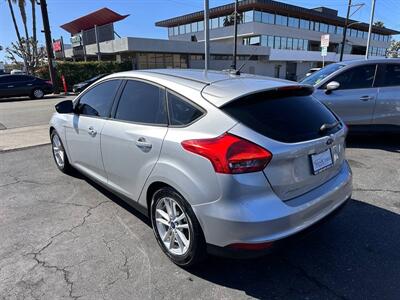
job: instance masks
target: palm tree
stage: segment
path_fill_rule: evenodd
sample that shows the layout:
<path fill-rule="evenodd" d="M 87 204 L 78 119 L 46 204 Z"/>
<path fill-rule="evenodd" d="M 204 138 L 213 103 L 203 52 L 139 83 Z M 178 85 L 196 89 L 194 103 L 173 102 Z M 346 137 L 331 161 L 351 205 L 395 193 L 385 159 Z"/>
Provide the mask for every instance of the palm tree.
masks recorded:
<path fill-rule="evenodd" d="M 27 26 L 27 17 L 25 7 L 26 5 L 25 0 L 18 0 L 18 4 L 20 11 L 21 16 L 23 23 L 25 34 L 25 40 L 27 51 L 27 58 L 30 63 L 31 61 L 31 55 L 30 38 Z"/>
<path fill-rule="evenodd" d="M 36 18 L 36 0 L 31 0 L 31 4 L 32 20 L 32 31 L 33 49 L 33 56 L 35 59 L 35 66 L 37 66 L 38 62 L 37 40 Z"/>
<path fill-rule="evenodd" d="M 17 37 L 19 44 L 21 44 L 21 37 L 18 26 L 15 15 L 14 10 L 11 2 L 16 3 L 16 0 L 7 0 L 9 7 L 13 22 Z"/>

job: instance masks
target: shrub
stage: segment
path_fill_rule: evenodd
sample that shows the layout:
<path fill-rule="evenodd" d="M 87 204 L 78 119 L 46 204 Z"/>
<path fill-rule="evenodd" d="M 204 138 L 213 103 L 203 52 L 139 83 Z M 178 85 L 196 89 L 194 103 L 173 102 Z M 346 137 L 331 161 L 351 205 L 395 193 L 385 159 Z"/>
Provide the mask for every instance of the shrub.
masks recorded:
<path fill-rule="evenodd" d="M 132 62 L 123 62 L 119 63 L 115 62 L 97 61 L 89 62 L 57 62 L 56 68 L 57 78 L 58 84 L 61 91 L 63 90 L 61 79 L 61 75 L 64 75 L 68 88 L 68 90 L 72 90 L 72 86 L 77 83 L 84 81 L 98 75 L 106 73 L 114 73 L 124 71 L 132 70 Z M 50 79 L 49 70 L 47 65 L 39 68 L 36 72 L 36 76 L 45 79 Z"/>

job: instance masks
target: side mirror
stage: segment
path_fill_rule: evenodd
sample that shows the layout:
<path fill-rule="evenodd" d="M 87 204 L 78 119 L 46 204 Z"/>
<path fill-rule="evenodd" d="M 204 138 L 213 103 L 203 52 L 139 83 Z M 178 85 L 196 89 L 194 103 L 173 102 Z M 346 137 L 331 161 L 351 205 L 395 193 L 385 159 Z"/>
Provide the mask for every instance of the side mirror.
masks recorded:
<path fill-rule="evenodd" d="M 328 83 L 326 87 L 326 93 L 329 94 L 333 91 L 338 89 L 340 87 L 340 83 L 335 81 L 332 81 Z"/>
<path fill-rule="evenodd" d="M 65 100 L 55 105 L 55 108 L 58 113 L 63 114 L 73 113 L 74 111 L 73 106 L 73 102 L 70 100 Z"/>

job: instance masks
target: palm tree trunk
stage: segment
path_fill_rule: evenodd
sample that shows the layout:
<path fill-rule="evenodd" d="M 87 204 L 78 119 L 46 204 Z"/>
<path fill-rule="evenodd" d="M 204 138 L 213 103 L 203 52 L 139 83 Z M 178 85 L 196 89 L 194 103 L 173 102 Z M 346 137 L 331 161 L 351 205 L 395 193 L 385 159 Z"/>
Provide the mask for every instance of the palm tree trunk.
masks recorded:
<path fill-rule="evenodd" d="M 36 20 L 36 9 L 35 4 L 36 6 L 36 0 L 31 0 L 32 10 L 32 29 L 33 47 L 33 54 L 35 65 L 36 68 L 38 64 L 37 41 L 37 37 Z"/>
<path fill-rule="evenodd" d="M 27 72 L 30 73 L 30 69 L 32 62 L 32 56 L 30 44 L 30 39 L 28 30 L 27 25 L 27 18 L 25 8 L 25 0 L 19 0 L 18 3 L 20 10 L 21 17 L 23 22 L 25 35 L 25 39 L 27 54 L 28 65 L 29 69 L 28 68 Z"/>

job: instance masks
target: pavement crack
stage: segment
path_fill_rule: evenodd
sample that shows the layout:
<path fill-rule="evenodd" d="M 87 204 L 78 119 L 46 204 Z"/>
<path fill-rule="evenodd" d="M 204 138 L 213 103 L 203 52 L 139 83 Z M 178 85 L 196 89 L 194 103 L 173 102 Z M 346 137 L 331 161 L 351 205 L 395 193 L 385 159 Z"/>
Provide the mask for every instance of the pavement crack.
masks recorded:
<path fill-rule="evenodd" d="M 126 279 L 127 281 L 130 277 L 130 270 L 128 264 L 128 257 L 125 252 L 121 251 L 122 255 L 123 253 L 124 258 L 124 262 L 120 269 L 122 269 L 120 270 L 126 273 Z"/>
<path fill-rule="evenodd" d="M 352 190 L 354 191 L 371 192 L 387 192 L 396 193 L 400 193 L 400 190 L 383 189 L 366 189 L 360 188 L 356 188 Z"/>
<path fill-rule="evenodd" d="M 288 259 L 284 257 L 280 256 L 281 259 L 288 264 L 298 270 L 301 274 L 303 276 L 312 282 L 319 287 L 319 288 L 324 289 L 336 297 L 343 300 L 347 300 L 347 298 L 346 297 L 339 294 L 328 286 L 320 281 L 316 278 L 308 273 L 305 269 L 300 266 L 296 265 L 293 263 Z"/>

